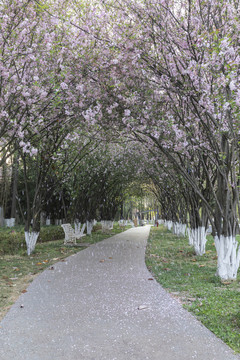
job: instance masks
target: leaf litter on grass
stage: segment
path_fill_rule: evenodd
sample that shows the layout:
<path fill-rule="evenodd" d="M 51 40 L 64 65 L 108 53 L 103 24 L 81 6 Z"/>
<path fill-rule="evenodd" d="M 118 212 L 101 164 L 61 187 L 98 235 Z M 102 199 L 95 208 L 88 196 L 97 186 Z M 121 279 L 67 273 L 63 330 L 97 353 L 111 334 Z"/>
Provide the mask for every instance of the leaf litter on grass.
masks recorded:
<path fill-rule="evenodd" d="M 240 321 L 240 314 L 239 310 L 240 306 L 239 281 L 222 283 L 215 275 L 217 267 L 217 256 L 212 237 L 208 235 L 208 240 L 206 248 L 206 254 L 201 257 L 195 255 L 193 247 L 189 246 L 187 238 L 175 236 L 161 225 L 158 229 L 152 227 L 146 252 L 146 263 L 149 269 L 154 275 L 155 279 L 176 299 L 186 308 L 197 316 L 200 321 L 213 332 L 237 352 L 240 352 L 240 329 L 239 325 Z"/>
<path fill-rule="evenodd" d="M 0 256 L 0 322 L 10 308 L 22 293 L 22 291 L 27 290 L 27 286 L 32 282 L 37 275 L 45 269 L 54 270 L 54 263 L 61 261 L 65 261 L 65 258 L 78 252 L 90 245 L 94 244 L 122 231 L 116 225 L 114 228 L 110 234 L 103 234 L 101 230 L 94 232 L 91 236 L 87 236 L 81 239 L 81 246 L 73 247 L 65 247 L 63 244 L 63 239 L 39 243 L 37 243 L 34 253 L 29 256 L 26 255 L 26 250 L 20 249 L 18 255 L 4 255 Z M 0 229 L 0 231 L 7 231 L 6 229 Z"/>

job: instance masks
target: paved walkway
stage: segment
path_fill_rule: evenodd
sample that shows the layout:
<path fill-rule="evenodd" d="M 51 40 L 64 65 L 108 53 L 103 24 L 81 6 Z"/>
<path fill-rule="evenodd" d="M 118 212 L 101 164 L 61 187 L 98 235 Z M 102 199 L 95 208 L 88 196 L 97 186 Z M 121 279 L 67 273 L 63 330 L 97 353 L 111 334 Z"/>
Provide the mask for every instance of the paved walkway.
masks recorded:
<path fill-rule="evenodd" d="M 131 229 L 88 248 L 70 257 L 64 262 L 60 262 L 54 265 L 54 270 L 47 270 L 37 277 L 8 313 L 0 325 L 0 360 L 7 360 L 188 360 L 192 359 L 205 360 L 238 360 L 239 356 L 234 355 L 232 351 L 186 311 L 155 281 L 148 280 L 151 276 L 144 263 L 144 256 L 146 243 L 150 226 Z"/>

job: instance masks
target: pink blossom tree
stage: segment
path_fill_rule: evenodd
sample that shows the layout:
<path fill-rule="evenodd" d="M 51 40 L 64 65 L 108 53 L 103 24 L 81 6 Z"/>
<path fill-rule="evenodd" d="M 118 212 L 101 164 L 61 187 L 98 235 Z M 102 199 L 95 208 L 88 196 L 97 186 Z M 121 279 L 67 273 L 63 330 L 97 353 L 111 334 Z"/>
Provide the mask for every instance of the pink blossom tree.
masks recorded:
<path fill-rule="evenodd" d="M 42 4 L 36 1 L 10 1 L 0 5 L 3 16 L 0 39 L 1 47 L 1 89 L 0 100 L 1 112 L 0 116 L 1 160 L 2 165 L 10 155 L 18 149 L 21 155 L 21 160 L 25 181 L 25 190 L 27 209 L 25 228 L 26 241 L 29 255 L 34 249 L 39 231 L 39 218 L 46 191 L 46 180 L 52 171 L 56 154 L 62 149 L 67 140 L 74 141 L 78 144 L 79 152 L 84 146 L 82 139 L 86 138 L 86 129 L 85 124 L 91 125 L 90 107 L 96 100 L 96 94 L 92 85 L 92 79 L 88 75 L 87 69 L 95 60 L 92 39 L 81 26 L 72 26 L 68 21 L 52 14 L 51 9 L 56 13 L 59 8 L 49 7 L 49 3 Z M 31 202 L 29 192 L 31 167 L 35 167 L 35 192 Z M 33 223 L 31 233 L 30 228 L 31 218 Z M 81 154 L 75 161 L 79 161 Z M 92 53 L 88 52 L 91 47 Z"/>
<path fill-rule="evenodd" d="M 147 136 L 158 148 L 160 153 L 164 153 L 204 203 L 215 234 L 215 241 L 218 254 L 218 275 L 223 279 L 236 279 L 240 258 L 240 251 L 235 237 L 238 227 L 238 166 L 239 162 L 238 139 L 239 135 L 238 116 L 239 81 L 238 68 L 240 59 L 238 54 L 239 48 L 238 42 L 239 22 L 237 7 L 232 1 L 227 1 L 223 4 L 213 0 L 209 3 L 192 1 L 186 2 L 162 1 L 157 3 L 151 0 L 142 2 L 118 1 L 117 6 L 111 2 L 108 3 L 112 12 L 117 12 L 121 22 L 113 26 L 116 31 L 114 35 L 122 56 L 132 60 L 128 65 L 125 63 L 128 73 L 127 77 L 115 71 L 115 90 L 126 111 L 123 112 L 122 122 L 136 133 Z M 209 196 L 201 191 L 199 178 L 188 171 L 189 167 L 193 170 L 192 153 L 199 159 L 203 175 L 207 182 L 214 204 L 209 203 Z M 176 158 L 180 154 L 187 159 L 184 164 Z M 173 129 L 175 144 L 169 136 Z M 126 80 L 120 82 L 119 78 Z"/>

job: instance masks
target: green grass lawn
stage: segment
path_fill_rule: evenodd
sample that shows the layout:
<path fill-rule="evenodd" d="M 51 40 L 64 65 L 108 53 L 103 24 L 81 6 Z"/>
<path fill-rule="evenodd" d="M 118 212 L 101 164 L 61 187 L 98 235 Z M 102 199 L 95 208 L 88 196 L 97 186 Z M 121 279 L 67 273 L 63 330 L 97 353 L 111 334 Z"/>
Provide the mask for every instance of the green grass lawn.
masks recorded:
<path fill-rule="evenodd" d="M 234 350 L 240 353 L 240 284 L 239 275 L 237 281 L 233 282 L 223 283 L 215 275 L 217 264 L 217 256 L 212 236 L 208 236 L 208 240 L 206 248 L 206 254 L 201 257 L 195 255 L 193 247 L 189 246 L 187 238 L 178 237 L 170 232 L 162 226 L 150 229 L 151 231 L 146 253 L 146 263 L 149 269 L 160 284 L 175 297 L 181 301 L 184 307 L 196 315 L 201 322 Z"/>
<path fill-rule="evenodd" d="M 102 233 L 101 229 L 97 230 L 90 236 L 86 236 L 77 241 L 77 243 L 81 243 L 81 246 L 71 247 L 63 245 L 63 238 L 59 240 L 43 242 L 37 242 L 35 250 L 31 256 L 27 256 L 26 247 L 19 247 L 17 254 L 11 255 L 8 254 L 4 255 L 0 255 L 0 321 L 22 292 L 27 292 L 27 287 L 33 280 L 37 274 L 41 272 L 45 269 L 52 266 L 59 261 L 63 261 L 67 257 L 86 248 L 89 244 L 93 244 L 123 231 L 121 230 L 118 225 L 114 225 L 114 229 L 106 233 Z M 10 230 L 2 227 L 1 232 L 9 233 Z M 22 228 L 18 231 L 22 232 Z"/>

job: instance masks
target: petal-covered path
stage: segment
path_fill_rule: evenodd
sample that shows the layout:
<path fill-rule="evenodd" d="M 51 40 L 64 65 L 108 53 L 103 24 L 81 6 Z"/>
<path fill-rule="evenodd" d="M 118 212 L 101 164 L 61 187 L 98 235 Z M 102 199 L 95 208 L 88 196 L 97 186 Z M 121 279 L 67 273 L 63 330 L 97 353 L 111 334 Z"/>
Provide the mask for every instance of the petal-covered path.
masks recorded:
<path fill-rule="evenodd" d="M 148 360 L 236 360 L 240 358 L 203 326 L 177 302 L 154 280 L 150 281 L 151 275 L 144 264 L 145 248 L 150 228 L 146 226 L 131 229 L 94 245 L 54 265 L 54 269 L 45 271 L 37 277 L 29 287 L 27 292 L 21 296 L 0 324 L 0 360 Z"/>

